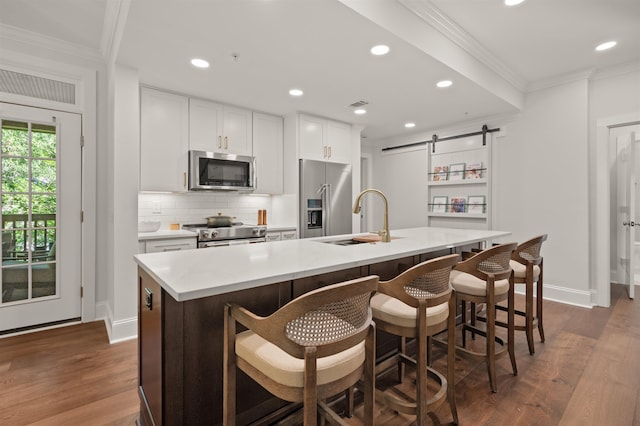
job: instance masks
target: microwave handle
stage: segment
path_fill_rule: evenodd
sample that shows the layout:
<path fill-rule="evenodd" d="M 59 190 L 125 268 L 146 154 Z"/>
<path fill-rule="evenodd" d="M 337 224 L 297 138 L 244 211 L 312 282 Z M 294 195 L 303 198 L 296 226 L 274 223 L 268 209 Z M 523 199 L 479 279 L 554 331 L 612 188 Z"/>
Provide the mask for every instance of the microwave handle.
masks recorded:
<path fill-rule="evenodd" d="M 253 190 L 255 191 L 256 190 L 258 186 L 257 167 L 257 163 L 255 157 L 252 160 L 252 166 L 253 176 L 251 177 Z"/>

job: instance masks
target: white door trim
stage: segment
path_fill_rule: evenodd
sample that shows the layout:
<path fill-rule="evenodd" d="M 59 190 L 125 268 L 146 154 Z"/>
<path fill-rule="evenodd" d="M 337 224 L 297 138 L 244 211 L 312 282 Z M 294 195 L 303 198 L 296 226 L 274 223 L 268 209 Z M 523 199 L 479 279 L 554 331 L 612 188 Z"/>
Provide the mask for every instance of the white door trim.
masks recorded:
<path fill-rule="evenodd" d="M 594 303 L 600 307 L 610 307 L 610 239 L 609 226 L 610 220 L 609 203 L 610 197 L 609 178 L 609 155 L 608 151 L 609 139 L 609 128 L 640 122 L 640 112 L 617 116 L 604 118 L 597 120 L 595 156 L 595 198 L 594 202 L 595 212 L 595 228 L 592 253 L 595 270 L 591 278 L 592 282 L 590 287 L 596 291 Z"/>

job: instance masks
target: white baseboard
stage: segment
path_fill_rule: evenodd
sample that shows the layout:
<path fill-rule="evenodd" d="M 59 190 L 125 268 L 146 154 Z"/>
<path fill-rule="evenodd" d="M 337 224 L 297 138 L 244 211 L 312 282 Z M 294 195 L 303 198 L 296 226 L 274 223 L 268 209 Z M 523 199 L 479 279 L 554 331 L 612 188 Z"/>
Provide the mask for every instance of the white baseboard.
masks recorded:
<path fill-rule="evenodd" d="M 590 290 L 585 291 L 564 287 L 547 284 L 543 284 L 544 294 L 544 299 L 566 304 L 592 309 L 593 306 L 592 299 L 592 294 Z M 516 290 L 514 291 L 518 294 L 524 294 L 524 285 L 516 285 Z M 535 293 L 535 285 L 534 287 L 534 295 Z"/>
<path fill-rule="evenodd" d="M 110 344 L 137 338 L 138 328 L 138 322 L 137 317 L 130 318 L 114 321 L 112 312 L 109 305 L 105 302 L 99 302 L 96 306 L 96 317 L 98 318 L 102 317 L 104 320 Z"/>

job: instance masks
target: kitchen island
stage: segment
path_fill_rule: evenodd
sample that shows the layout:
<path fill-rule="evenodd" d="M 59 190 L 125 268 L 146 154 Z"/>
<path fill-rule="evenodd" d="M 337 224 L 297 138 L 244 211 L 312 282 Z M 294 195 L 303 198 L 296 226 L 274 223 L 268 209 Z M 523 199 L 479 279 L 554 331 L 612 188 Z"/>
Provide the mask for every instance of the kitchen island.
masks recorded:
<path fill-rule="evenodd" d="M 425 227 L 391 230 L 392 242 L 351 244 L 353 235 L 337 236 L 174 252 L 145 254 L 134 256 L 138 264 L 139 328 L 139 388 L 142 424 L 221 424 L 222 398 L 223 306 L 228 302 L 238 303 L 260 315 L 268 315 L 294 298 L 315 288 L 358 277 L 374 274 L 389 280 L 400 271 L 427 259 L 483 245 L 497 238 L 508 236 L 509 232 Z M 245 376 L 238 373 L 238 424 L 247 424 L 276 412 L 287 404 L 273 397 Z M 384 350 L 385 339 L 381 339 L 376 348 Z"/>

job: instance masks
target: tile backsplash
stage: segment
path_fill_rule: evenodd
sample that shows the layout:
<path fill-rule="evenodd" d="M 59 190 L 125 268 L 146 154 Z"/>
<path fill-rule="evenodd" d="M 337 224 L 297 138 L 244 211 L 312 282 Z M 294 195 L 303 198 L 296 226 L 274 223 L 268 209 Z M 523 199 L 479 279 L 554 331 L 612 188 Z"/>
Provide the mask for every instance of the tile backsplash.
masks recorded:
<path fill-rule="evenodd" d="M 233 216 L 238 221 L 248 224 L 257 224 L 258 209 L 267 209 L 267 224 L 295 226 L 295 197 L 285 196 L 251 195 L 234 192 L 191 192 L 183 194 L 145 193 L 138 193 L 138 221 L 161 221 L 161 229 L 169 229 L 169 224 L 176 223 L 182 224 L 189 223 L 204 223 L 206 217 L 215 215 L 219 212 L 224 215 Z"/>

